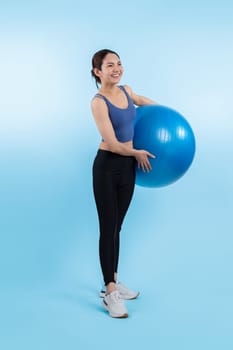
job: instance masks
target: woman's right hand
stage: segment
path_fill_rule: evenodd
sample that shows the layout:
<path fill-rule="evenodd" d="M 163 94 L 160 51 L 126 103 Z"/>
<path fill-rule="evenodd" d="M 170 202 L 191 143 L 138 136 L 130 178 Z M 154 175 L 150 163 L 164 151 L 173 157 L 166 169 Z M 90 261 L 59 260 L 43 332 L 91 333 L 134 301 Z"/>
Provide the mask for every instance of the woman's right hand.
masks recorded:
<path fill-rule="evenodd" d="M 150 162 L 148 158 L 155 158 L 155 155 L 154 155 L 147 151 L 143 150 L 137 150 L 135 156 L 136 159 L 138 164 L 138 168 L 141 168 L 145 173 L 145 171 L 149 172 L 152 168 Z"/>

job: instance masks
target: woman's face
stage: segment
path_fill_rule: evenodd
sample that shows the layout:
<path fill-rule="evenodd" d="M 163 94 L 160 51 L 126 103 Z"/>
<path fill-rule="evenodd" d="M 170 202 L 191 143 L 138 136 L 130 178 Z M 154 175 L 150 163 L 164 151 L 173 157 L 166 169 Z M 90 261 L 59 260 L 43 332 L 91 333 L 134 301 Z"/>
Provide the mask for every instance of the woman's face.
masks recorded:
<path fill-rule="evenodd" d="M 102 84 L 104 83 L 113 84 L 117 84 L 120 80 L 123 74 L 123 67 L 119 58 L 116 54 L 108 53 L 103 60 L 101 70 L 95 69 L 95 73 L 100 79 Z"/>

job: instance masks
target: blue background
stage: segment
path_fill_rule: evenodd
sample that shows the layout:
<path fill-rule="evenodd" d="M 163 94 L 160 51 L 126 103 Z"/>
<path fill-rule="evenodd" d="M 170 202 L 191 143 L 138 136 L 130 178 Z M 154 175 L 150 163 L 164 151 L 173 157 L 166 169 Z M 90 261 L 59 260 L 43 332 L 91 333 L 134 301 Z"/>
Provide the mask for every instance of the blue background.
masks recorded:
<path fill-rule="evenodd" d="M 233 189 L 232 92 L 233 70 L 232 23 L 233 7 L 230 1 L 124 1 L 110 2 L 105 0 L 81 3 L 69 0 L 16 1 L 8 0 L 0 3 L 0 179 L 0 348 L 5 349 L 96 349 L 109 346 L 113 349 L 152 347 L 160 350 L 233 349 L 233 289 L 232 274 L 233 252 L 232 225 Z M 137 188 L 123 228 L 119 276 L 123 283 L 141 291 L 140 299 L 126 303 L 131 317 L 125 320 L 111 319 L 101 308 L 98 293 L 102 281 L 98 258 L 98 224 L 92 192 L 91 166 L 100 139 L 90 111 L 90 100 L 97 90 L 90 76 L 91 58 L 94 51 L 108 47 L 120 53 L 125 70 L 122 82 L 131 86 L 135 92 L 149 97 L 164 105 L 174 108 L 186 117 L 195 132 L 197 146 L 195 160 L 188 172 L 176 184 L 160 189 Z"/>

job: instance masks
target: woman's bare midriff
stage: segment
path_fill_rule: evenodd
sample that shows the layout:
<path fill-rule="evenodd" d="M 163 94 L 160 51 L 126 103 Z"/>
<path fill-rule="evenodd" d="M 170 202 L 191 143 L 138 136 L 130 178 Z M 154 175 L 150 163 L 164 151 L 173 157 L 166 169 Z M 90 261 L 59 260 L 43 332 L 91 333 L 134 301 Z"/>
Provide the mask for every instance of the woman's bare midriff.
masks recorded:
<path fill-rule="evenodd" d="M 99 146 L 99 149 L 103 150 L 110 151 L 110 149 L 108 145 L 103 141 L 102 141 Z M 122 143 L 130 148 L 133 148 L 133 142 L 131 141 L 129 141 L 127 142 Z"/>

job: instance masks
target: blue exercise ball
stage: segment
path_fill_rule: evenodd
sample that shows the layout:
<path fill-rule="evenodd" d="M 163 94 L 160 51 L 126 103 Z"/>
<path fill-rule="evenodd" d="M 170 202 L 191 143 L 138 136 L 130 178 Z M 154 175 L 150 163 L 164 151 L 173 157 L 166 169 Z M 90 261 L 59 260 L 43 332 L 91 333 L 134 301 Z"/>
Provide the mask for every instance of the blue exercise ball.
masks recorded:
<path fill-rule="evenodd" d="M 178 180 L 189 168 L 193 160 L 195 152 L 195 138 L 192 129 L 186 119 L 178 112 L 170 108 L 159 105 L 146 105 L 137 108 L 134 133 L 134 148 L 139 149 L 143 149 L 148 151 L 157 157 L 153 159 L 149 158 L 152 168 L 151 172 L 145 172 L 140 169 L 136 168 L 136 184 L 145 187 L 160 187 L 168 185 Z"/>

